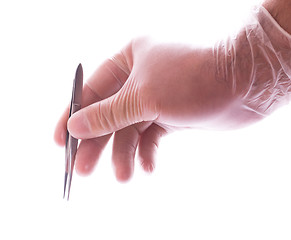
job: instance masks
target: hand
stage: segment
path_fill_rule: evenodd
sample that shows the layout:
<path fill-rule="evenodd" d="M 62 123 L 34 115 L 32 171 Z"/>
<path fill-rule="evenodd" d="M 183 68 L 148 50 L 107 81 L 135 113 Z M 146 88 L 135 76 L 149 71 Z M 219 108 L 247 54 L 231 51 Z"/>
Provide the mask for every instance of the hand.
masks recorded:
<path fill-rule="evenodd" d="M 139 149 L 138 155 L 145 171 L 153 171 L 155 163 L 155 156 L 161 137 L 176 129 L 194 127 L 203 127 L 208 119 L 209 122 L 221 114 L 231 102 L 232 96 L 230 89 L 224 84 L 215 80 L 214 64 L 215 64 L 211 49 L 198 49 L 187 46 L 174 44 L 159 44 L 147 39 L 143 38 L 134 40 L 119 53 L 102 64 L 84 86 L 83 93 L 83 109 L 73 115 L 68 122 L 68 129 L 73 136 L 83 139 L 80 144 L 76 157 L 76 171 L 82 174 L 87 174 L 91 172 L 96 164 L 101 153 L 111 136 L 115 131 L 112 158 L 114 165 L 117 179 L 121 181 L 128 180 L 133 172 L 135 153 L 138 145 Z M 67 125 L 68 109 L 59 121 L 55 133 L 55 137 L 57 144 L 64 145 Z"/>
<path fill-rule="evenodd" d="M 125 47 L 122 51 L 103 63 L 85 85 L 83 91 L 83 108 L 72 116 L 67 123 L 68 110 L 64 113 L 57 126 L 55 133 L 55 141 L 64 146 L 67 126 L 69 131 L 74 137 L 82 139 L 76 157 L 76 171 L 82 174 L 87 174 L 91 172 L 96 164 L 101 153 L 113 133 L 114 135 L 112 159 L 117 179 L 121 181 L 126 181 L 132 176 L 136 149 L 140 148 L 138 154 L 145 171 L 153 171 L 155 164 L 155 155 L 161 137 L 174 130 L 184 128 L 201 128 L 228 129 L 246 126 L 265 117 L 288 99 L 291 83 L 289 76 L 291 76 L 291 36 L 279 27 L 265 9 L 259 8 L 250 23 L 240 31 L 236 37 L 220 42 L 212 48 L 197 48 L 180 44 L 160 44 L 145 38 L 135 39 Z"/>

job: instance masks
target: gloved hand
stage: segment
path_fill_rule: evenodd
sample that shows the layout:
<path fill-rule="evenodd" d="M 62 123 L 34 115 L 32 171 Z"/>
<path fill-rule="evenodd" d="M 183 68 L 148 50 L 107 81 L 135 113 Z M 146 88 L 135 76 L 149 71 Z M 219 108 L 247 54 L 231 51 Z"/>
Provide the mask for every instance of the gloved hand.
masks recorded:
<path fill-rule="evenodd" d="M 234 37 L 218 43 L 212 48 L 199 48 L 181 44 L 162 44 L 146 38 L 135 39 L 126 46 L 122 51 L 103 63 L 86 83 L 83 90 L 83 108 L 72 116 L 67 123 L 68 109 L 64 114 L 57 125 L 55 133 L 55 141 L 64 146 L 67 126 L 69 131 L 74 137 L 82 139 L 76 157 L 76 171 L 82 174 L 89 174 L 92 170 L 113 132 L 114 136 L 112 160 L 114 164 L 117 179 L 121 181 L 129 180 L 133 172 L 135 155 L 137 147 L 142 166 L 147 171 L 153 171 L 155 163 L 155 154 L 161 137 L 174 130 L 185 128 L 230 129 L 245 126 L 262 118 L 267 115 L 288 99 L 291 83 L 291 36 L 278 25 L 264 8 L 260 7 L 255 11 L 250 22 Z"/>

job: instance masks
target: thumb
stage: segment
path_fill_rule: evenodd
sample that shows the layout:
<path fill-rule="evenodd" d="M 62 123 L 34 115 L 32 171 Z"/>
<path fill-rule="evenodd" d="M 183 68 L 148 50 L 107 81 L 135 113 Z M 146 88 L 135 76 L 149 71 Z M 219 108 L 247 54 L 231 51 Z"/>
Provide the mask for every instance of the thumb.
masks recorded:
<path fill-rule="evenodd" d="M 83 139 L 93 138 L 109 134 L 116 131 L 138 122 L 152 120 L 155 118 L 147 113 L 141 103 L 136 94 L 131 94 L 124 90 L 124 88 L 119 91 L 119 92 L 112 96 L 106 99 L 99 102 L 93 104 L 80 110 L 71 116 L 68 122 L 68 129 L 71 135 L 76 138 Z"/>

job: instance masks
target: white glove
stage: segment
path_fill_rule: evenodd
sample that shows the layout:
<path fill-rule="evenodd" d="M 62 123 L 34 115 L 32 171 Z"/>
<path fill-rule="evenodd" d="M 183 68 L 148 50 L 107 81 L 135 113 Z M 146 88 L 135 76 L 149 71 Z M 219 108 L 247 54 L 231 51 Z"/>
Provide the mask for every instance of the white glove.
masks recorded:
<path fill-rule="evenodd" d="M 288 102 L 291 83 L 291 36 L 280 27 L 263 7 L 257 7 L 245 27 L 240 30 L 236 36 L 219 42 L 212 48 L 203 49 L 181 44 L 160 44 L 147 39 L 136 39 L 131 42 L 120 52 L 100 66 L 84 87 L 83 94 L 83 108 L 72 116 L 68 123 L 68 129 L 73 136 L 83 139 L 78 150 L 76 158 L 76 167 L 78 172 L 86 174 L 91 172 L 111 135 L 115 132 L 112 156 L 117 178 L 122 181 L 131 177 L 133 171 L 135 152 L 139 145 L 139 156 L 146 172 L 153 170 L 159 139 L 168 132 L 182 128 L 204 128 L 227 129 L 242 127 L 254 122 L 269 114 L 284 103 Z M 68 116 L 67 111 L 61 119 L 56 129 L 55 138 L 59 144 L 64 145 Z"/>

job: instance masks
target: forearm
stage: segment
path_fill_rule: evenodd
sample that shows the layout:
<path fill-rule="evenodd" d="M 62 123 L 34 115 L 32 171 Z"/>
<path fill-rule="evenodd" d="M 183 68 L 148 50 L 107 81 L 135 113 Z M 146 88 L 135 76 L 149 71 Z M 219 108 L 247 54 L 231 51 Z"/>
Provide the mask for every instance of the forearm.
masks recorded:
<path fill-rule="evenodd" d="M 291 0 L 266 0 L 263 4 L 263 5 L 282 28 L 290 34 L 291 34 Z"/>
<path fill-rule="evenodd" d="M 230 115 L 234 116 L 234 122 L 243 122 L 239 119 L 245 119 L 245 124 L 251 123 L 268 115 L 281 105 L 288 102 L 291 94 L 291 35 L 286 30 L 290 24 L 287 20 L 291 11 L 287 10 L 283 10 L 281 15 L 276 20 L 267 9 L 258 6 L 254 11 L 252 16 L 247 24 L 240 30 L 236 36 L 228 38 L 226 41 L 219 42 L 214 48 L 214 54 L 216 61 L 216 77 L 218 81 L 225 82 L 231 89 L 238 102 L 234 110 L 235 114 L 231 111 Z"/>

